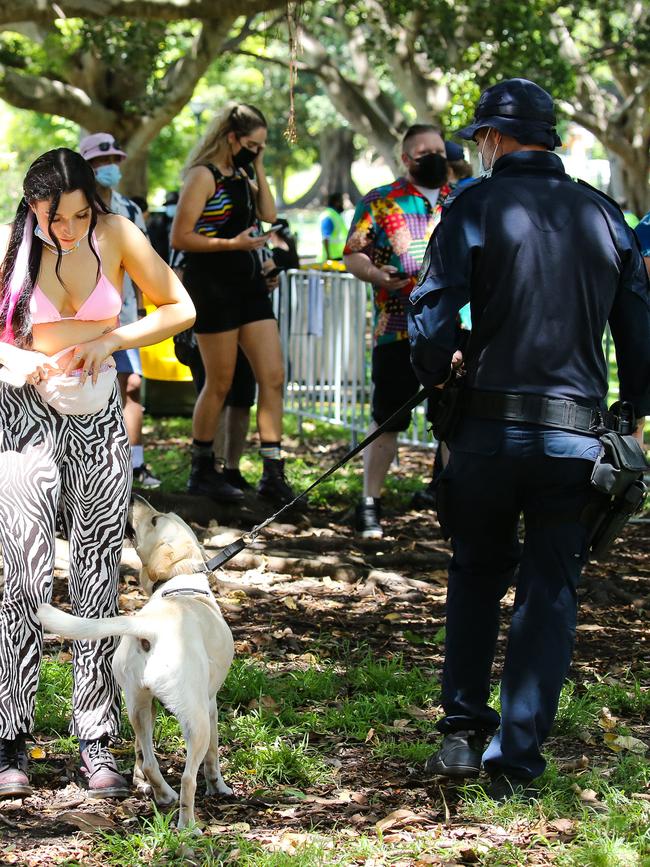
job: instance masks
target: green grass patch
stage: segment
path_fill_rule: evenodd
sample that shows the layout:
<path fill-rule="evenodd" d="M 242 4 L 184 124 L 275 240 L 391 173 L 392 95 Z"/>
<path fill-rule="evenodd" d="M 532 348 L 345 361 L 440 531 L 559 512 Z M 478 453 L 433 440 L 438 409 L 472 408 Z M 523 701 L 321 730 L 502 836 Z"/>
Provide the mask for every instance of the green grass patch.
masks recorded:
<path fill-rule="evenodd" d="M 420 741 L 406 742 L 402 739 L 386 738 L 373 745 L 373 754 L 378 758 L 400 759 L 412 766 L 423 766 L 427 758 L 434 752 L 434 748 L 431 742 L 427 741 Z"/>
<path fill-rule="evenodd" d="M 34 729 L 40 732 L 63 735 L 67 731 L 71 716 L 72 706 L 71 698 L 73 678 L 72 664 L 45 657 L 42 662 L 40 673 L 40 681 L 36 696 Z"/>
<path fill-rule="evenodd" d="M 229 773 L 237 775 L 258 785 L 273 786 L 284 784 L 295 786 L 312 786 L 332 780 L 332 768 L 325 764 L 317 752 L 310 748 L 306 737 L 298 743 L 277 736 L 273 741 L 261 741 L 248 748 L 238 749 L 231 753 L 228 766 Z"/>

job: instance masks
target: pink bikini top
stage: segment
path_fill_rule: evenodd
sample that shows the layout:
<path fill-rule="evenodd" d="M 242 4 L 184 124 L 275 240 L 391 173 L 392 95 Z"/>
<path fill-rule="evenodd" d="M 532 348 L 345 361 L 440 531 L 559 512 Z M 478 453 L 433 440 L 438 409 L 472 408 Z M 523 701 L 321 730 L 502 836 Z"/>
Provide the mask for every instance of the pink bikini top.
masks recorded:
<path fill-rule="evenodd" d="M 92 292 L 73 316 L 62 316 L 50 300 L 36 284 L 30 300 L 30 309 L 33 325 L 68 320 L 99 321 L 119 316 L 123 302 L 122 295 L 108 279 L 101 268 L 101 256 L 100 258 L 100 276 Z M 95 246 L 99 254 L 98 245 Z"/>

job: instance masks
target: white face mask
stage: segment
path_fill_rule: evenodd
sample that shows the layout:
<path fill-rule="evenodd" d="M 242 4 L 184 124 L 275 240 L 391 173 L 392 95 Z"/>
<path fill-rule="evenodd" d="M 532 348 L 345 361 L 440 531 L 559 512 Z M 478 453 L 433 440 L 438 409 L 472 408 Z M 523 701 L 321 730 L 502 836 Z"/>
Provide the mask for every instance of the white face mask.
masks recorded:
<path fill-rule="evenodd" d="M 484 139 L 478 155 L 479 157 L 479 177 L 490 177 L 492 174 L 493 167 L 495 160 L 495 155 L 501 141 L 496 141 L 489 163 L 484 159 L 484 153 L 490 134 L 488 133 Z"/>

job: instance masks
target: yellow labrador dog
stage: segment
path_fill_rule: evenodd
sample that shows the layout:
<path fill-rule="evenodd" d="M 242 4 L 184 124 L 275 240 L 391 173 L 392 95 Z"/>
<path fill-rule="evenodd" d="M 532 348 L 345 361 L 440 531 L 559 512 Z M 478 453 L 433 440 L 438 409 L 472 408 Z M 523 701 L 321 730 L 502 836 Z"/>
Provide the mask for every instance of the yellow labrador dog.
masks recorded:
<path fill-rule="evenodd" d="M 76 640 L 97 640 L 110 636 L 123 636 L 113 659 L 113 671 L 124 692 L 128 715 L 135 733 L 134 784 L 143 794 L 152 794 L 159 805 L 171 805 L 179 796 L 164 780 L 154 754 L 152 705 L 154 696 L 178 719 L 185 739 L 187 756 L 181 784 L 178 827 L 182 828 L 193 822 L 197 772 L 203 760 L 208 794 L 233 794 L 222 778 L 219 764 L 216 695 L 226 677 L 234 656 L 233 638 L 210 589 L 204 567 L 205 555 L 190 527 L 178 515 L 160 513 L 140 498 L 136 498 L 132 510 L 131 522 L 135 532 L 135 546 L 142 563 L 140 579 L 143 588 L 151 597 L 143 608 L 134 615 L 97 619 L 75 617 L 44 603 L 38 610 L 38 615 L 46 631 Z"/>

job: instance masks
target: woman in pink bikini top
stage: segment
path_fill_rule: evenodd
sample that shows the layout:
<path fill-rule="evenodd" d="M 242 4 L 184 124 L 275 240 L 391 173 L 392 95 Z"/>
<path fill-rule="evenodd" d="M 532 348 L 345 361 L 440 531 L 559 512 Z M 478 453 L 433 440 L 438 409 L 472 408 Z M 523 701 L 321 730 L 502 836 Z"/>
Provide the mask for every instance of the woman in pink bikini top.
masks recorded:
<path fill-rule="evenodd" d="M 153 344 L 190 325 L 194 317 L 194 307 L 177 277 L 156 254 L 143 234 L 125 218 L 111 214 L 96 193 L 94 177 L 85 160 L 73 151 L 62 148 L 44 155 L 31 166 L 25 179 L 24 193 L 13 224 L 6 232 L 7 251 L 0 272 L 0 379 L 16 387 L 27 383 L 37 387 L 42 398 L 63 413 L 83 414 L 98 410 L 108 400 L 115 376 L 112 352 Z M 158 309 L 139 322 L 119 327 L 118 315 L 122 304 L 121 287 L 125 269 Z M 47 167 L 54 161 L 57 165 L 56 177 L 65 179 L 61 189 L 46 190 Z"/>

